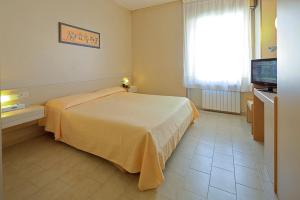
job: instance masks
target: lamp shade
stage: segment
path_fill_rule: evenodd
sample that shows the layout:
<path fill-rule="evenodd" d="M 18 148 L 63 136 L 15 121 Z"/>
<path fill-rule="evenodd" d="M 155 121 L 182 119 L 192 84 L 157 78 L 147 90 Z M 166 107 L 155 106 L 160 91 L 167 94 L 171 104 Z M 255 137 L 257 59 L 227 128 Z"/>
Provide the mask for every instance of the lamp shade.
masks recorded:
<path fill-rule="evenodd" d="M 11 96 L 9 95 L 1 95 L 0 100 L 1 100 L 1 104 L 7 103 L 7 102 L 11 101 Z"/>
<path fill-rule="evenodd" d="M 122 80 L 122 83 L 123 87 L 128 88 L 129 86 L 129 79 L 126 77 L 125 76 Z"/>
<path fill-rule="evenodd" d="M 126 77 L 125 76 L 122 80 L 122 83 L 126 85 L 130 84 L 129 83 L 129 79 Z"/>
<path fill-rule="evenodd" d="M 19 95 L 18 94 L 14 94 L 8 91 L 1 91 L 0 102 L 1 100 L 1 106 L 4 106 L 9 105 L 13 103 L 19 99 Z"/>

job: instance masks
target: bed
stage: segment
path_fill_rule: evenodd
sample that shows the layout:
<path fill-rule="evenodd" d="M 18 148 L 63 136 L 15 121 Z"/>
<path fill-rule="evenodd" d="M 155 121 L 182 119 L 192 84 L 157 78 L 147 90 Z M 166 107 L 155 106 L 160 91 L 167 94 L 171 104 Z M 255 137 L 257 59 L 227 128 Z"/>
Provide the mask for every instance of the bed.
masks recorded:
<path fill-rule="evenodd" d="M 46 117 L 43 123 L 46 131 L 53 132 L 56 139 L 81 150 L 88 152 L 103 158 L 119 166 L 130 173 L 140 173 L 138 188 L 142 191 L 157 188 L 164 180 L 163 171 L 167 160 L 170 156 L 186 130 L 193 121 L 198 118 L 199 114 L 193 103 L 186 98 L 182 97 L 173 97 L 130 93 L 120 87 L 114 87 L 90 93 L 64 97 L 51 100 L 46 104 Z"/>

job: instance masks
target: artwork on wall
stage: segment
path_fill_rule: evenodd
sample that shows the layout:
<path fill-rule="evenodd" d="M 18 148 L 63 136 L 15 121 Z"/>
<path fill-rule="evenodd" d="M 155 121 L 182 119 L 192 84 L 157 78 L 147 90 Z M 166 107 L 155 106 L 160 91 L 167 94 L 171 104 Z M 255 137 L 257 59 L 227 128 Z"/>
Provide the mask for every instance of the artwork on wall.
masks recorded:
<path fill-rule="evenodd" d="M 59 42 L 69 44 L 82 46 L 101 49 L 100 48 L 100 33 L 88 30 L 78 27 L 63 23 L 59 22 Z"/>

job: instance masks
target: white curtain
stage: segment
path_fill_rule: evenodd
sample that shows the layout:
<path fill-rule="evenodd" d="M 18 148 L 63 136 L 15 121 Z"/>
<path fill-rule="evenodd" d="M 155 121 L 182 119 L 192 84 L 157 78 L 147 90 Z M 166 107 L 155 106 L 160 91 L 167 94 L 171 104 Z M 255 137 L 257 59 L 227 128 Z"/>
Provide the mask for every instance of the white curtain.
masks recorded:
<path fill-rule="evenodd" d="M 250 91 L 250 60 L 251 56 L 250 33 L 250 11 L 246 0 L 183 0 L 184 12 L 184 32 L 185 36 L 184 53 L 184 83 L 187 88 L 191 88 L 212 89 L 230 91 Z"/>

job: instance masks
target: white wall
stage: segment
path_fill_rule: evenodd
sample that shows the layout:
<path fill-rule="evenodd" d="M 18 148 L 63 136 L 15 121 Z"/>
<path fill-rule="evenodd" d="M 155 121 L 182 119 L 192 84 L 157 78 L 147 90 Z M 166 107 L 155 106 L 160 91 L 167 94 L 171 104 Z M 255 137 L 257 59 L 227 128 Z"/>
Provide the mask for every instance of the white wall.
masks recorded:
<path fill-rule="evenodd" d="M 134 84 L 138 86 L 140 92 L 151 94 L 182 96 L 186 96 L 186 90 L 183 85 L 183 29 L 182 6 L 181 0 L 174 2 L 138 10 L 132 12 L 133 54 L 133 74 Z"/>
<path fill-rule="evenodd" d="M 4 39 L 1 43 L 1 48 L 5 49 L 2 62 L 3 63 L 1 81 L 3 89 L 16 89 L 30 92 L 30 98 L 23 100 L 29 103 L 37 103 L 45 101 L 56 96 L 61 96 L 73 93 L 88 91 L 106 86 L 120 84 L 121 77 L 126 75 L 131 76 L 131 12 L 117 5 L 111 0 L 51 0 L 47 1 L 37 0 L 1 0 L 1 20 L 1 35 Z M 63 22 L 101 33 L 101 49 L 96 49 L 58 43 L 58 22 Z"/>
<path fill-rule="evenodd" d="M 261 0 L 257 0 L 257 4 L 255 8 L 255 53 L 254 58 L 256 59 L 260 59 L 261 57 Z"/>
<path fill-rule="evenodd" d="M 272 52 L 269 51 L 269 47 L 272 47 L 277 45 L 276 29 L 275 25 L 276 13 L 276 7 L 277 5 L 276 0 L 258 0 L 257 2 L 257 6 L 255 9 L 255 58 L 259 59 L 260 58 L 272 58 L 277 57 L 277 53 L 276 51 Z"/>
<path fill-rule="evenodd" d="M 300 200 L 300 129 L 299 123 L 300 121 L 300 70 L 300 58 L 299 54 L 300 50 L 300 1 L 296 0 L 278 0 L 278 63 L 278 85 L 279 107 L 279 113 L 278 158 L 279 182 L 278 195 L 281 200 Z"/>
<path fill-rule="evenodd" d="M 269 47 L 272 47 L 277 45 L 276 29 L 275 24 L 276 14 L 277 16 L 276 9 L 277 7 L 276 0 L 261 0 L 261 33 L 260 37 L 261 41 L 261 57 L 264 58 L 272 58 L 277 57 L 277 53 L 276 51 L 272 52 L 269 51 Z"/>

